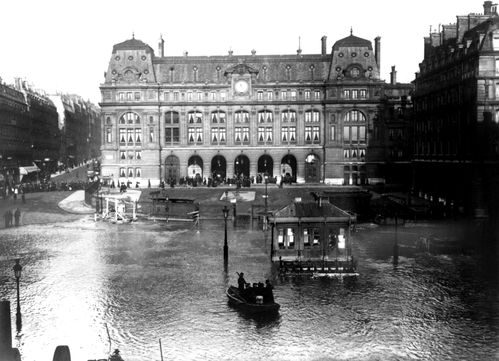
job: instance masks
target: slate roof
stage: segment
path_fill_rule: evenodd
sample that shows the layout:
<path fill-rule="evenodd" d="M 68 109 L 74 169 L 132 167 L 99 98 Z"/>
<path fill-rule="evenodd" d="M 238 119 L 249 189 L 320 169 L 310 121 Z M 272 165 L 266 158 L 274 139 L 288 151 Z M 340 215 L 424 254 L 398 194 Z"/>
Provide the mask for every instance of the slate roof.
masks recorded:
<path fill-rule="evenodd" d="M 335 42 L 333 46 L 333 51 L 337 50 L 342 47 L 366 47 L 370 50 L 374 50 L 372 48 L 372 43 L 368 40 L 357 37 L 353 35 L 349 35 L 351 36 L 346 37 Z"/>
<path fill-rule="evenodd" d="M 302 218 L 306 217 L 309 218 L 340 217 L 349 217 L 350 215 L 346 212 L 326 201 L 323 201 L 321 206 L 316 202 L 294 202 L 280 209 L 274 213 L 272 218 L 278 219 L 281 218 L 295 217 Z"/>
<path fill-rule="evenodd" d="M 153 53 L 153 49 L 150 46 L 143 42 L 137 39 L 133 38 L 117 44 L 116 43 L 113 47 L 113 53 L 114 53 L 118 50 L 131 50 L 144 49 L 149 53 Z"/>

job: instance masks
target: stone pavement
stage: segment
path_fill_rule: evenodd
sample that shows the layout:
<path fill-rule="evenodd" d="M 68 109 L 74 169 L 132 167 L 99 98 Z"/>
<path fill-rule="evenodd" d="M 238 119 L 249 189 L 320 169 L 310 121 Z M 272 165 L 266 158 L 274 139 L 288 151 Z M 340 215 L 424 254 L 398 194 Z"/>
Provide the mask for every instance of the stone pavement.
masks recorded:
<path fill-rule="evenodd" d="M 71 213 L 59 207 L 59 203 L 76 192 L 68 191 L 59 191 L 57 192 L 45 192 L 25 193 L 26 202 L 24 204 L 19 196 L 16 201 L 11 197 L 8 199 L 0 199 L 0 229 L 5 228 L 5 222 L 4 215 L 8 209 L 13 213 L 18 207 L 21 213 L 20 222 L 20 226 L 31 224 L 42 224 L 73 221 L 82 218 L 86 214 L 74 212 L 82 208 L 81 202 L 72 203 L 75 210 Z M 76 200 L 72 199 L 73 202 Z"/>

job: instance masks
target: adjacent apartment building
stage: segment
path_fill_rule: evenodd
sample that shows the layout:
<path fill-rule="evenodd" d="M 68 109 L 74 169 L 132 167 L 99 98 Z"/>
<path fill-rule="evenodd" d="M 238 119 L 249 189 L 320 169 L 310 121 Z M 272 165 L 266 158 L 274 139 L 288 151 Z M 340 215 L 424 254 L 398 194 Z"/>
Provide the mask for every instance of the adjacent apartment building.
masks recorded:
<path fill-rule="evenodd" d="M 497 12 L 497 5 L 485 0 L 482 14 L 471 14 L 457 17 L 456 23 L 444 25 L 436 32 L 432 32 L 424 40 L 424 58 L 415 79 L 414 108 L 414 191 L 440 205 L 442 209 L 452 212 L 458 211 L 477 216 L 497 215 L 497 209 L 499 204 L 497 188 L 499 184 L 499 18 Z"/>
<path fill-rule="evenodd" d="M 300 48 L 292 55 L 258 55 L 254 49 L 248 55 L 236 55 L 232 51 L 220 56 L 190 56 L 187 52 L 180 56 L 166 56 L 164 40 L 160 38 L 157 54 L 148 44 L 134 38 L 114 45 L 101 91 L 102 97 L 102 175 L 122 183 L 130 182 L 144 186 L 189 177 L 221 179 L 248 178 L 262 179 L 266 175 L 277 181 L 284 179 L 301 183 L 323 183 L 337 185 L 377 183 L 406 178 L 412 145 L 408 147 L 412 110 L 412 84 L 396 83 L 396 70 L 392 68 L 391 81 L 387 84 L 380 76 L 381 45 L 379 36 L 373 42 L 354 36 L 351 31 L 349 36 L 337 41 L 328 49 L 326 36 L 322 37 L 317 54 L 303 54 Z"/>

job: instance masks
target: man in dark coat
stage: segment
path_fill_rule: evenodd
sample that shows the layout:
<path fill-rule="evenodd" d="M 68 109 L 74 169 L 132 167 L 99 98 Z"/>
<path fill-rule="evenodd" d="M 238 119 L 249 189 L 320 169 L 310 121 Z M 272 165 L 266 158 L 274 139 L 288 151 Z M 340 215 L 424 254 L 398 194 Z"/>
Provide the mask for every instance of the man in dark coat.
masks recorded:
<path fill-rule="evenodd" d="M 243 291 L 245 288 L 246 282 L 244 278 L 244 273 L 241 272 L 239 275 L 238 282 L 238 287 L 240 291 Z"/>

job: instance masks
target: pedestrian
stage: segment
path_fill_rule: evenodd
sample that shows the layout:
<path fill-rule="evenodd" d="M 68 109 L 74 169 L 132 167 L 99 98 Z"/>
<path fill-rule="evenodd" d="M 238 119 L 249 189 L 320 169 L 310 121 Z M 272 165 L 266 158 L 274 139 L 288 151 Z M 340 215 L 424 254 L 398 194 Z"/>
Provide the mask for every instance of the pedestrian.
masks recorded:
<path fill-rule="evenodd" d="M 5 227 L 6 228 L 10 227 L 9 226 L 9 212 L 8 210 L 4 213 Z"/>
<path fill-rule="evenodd" d="M 14 200 L 17 200 L 18 190 L 18 189 L 16 186 L 14 189 Z"/>
<path fill-rule="evenodd" d="M 8 212 L 8 227 L 11 227 L 12 225 L 13 218 L 13 214 L 10 210 L 6 211 Z"/>
<path fill-rule="evenodd" d="M 22 203 L 25 204 L 26 202 L 25 193 L 23 189 L 21 193 Z"/>
<path fill-rule="evenodd" d="M 15 225 L 16 227 L 20 225 L 20 219 L 21 213 L 19 209 L 20 208 L 17 208 L 14 213 Z"/>

